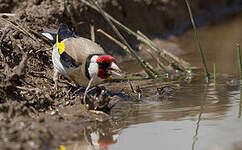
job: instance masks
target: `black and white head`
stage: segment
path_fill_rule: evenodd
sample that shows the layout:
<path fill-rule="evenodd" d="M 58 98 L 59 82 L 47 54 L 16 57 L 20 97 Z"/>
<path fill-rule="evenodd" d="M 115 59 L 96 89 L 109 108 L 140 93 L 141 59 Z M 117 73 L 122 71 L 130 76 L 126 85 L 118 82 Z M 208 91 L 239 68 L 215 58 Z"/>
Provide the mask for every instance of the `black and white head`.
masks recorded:
<path fill-rule="evenodd" d="M 112 75 L 117 76 L 121 76 L 120 73 L 121 71 L 115 62 L 116 62 L 116 60 L 113 56 L 109 55 L 91 55 L 89 59 L 90 59 L 90 62 L 88 63 L 86 63 L 86 74 L 89 79 L 93 76 L 95 75 L 99 78 L 103 80 L 106 79 Z"/>

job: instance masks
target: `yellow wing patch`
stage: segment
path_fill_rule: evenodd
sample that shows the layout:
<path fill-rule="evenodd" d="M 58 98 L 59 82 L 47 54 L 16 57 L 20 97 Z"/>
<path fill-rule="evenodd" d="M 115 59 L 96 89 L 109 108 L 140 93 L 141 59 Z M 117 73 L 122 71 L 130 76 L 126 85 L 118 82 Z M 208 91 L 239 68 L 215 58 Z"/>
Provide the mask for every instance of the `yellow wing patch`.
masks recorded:
<path fill-rule="evenodd" d="M 65 46 L 64 42 L 63 41 L 59 42 L 58 40 L 58 36 L 58 34 L 56 38 L 57 38 L 56 40 L 57 42 L 57 47 L 59 51 L 59 54 L 62 54 L 64 52 Z"/>
<path fill-rule="evenodd" d="M 66 147 L 64 145 L 60 145 L 59 150 L 66 150 Z"/>

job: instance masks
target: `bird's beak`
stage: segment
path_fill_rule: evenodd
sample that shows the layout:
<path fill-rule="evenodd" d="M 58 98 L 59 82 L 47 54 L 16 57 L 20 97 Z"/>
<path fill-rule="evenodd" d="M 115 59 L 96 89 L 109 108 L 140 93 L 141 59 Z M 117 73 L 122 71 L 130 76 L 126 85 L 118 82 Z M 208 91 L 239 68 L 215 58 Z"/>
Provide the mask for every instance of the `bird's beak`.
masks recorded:
<path fill-rule="evenodd" d="M 110 73 L 113 75 L 120 77 L 123 76 L 119 73 L 121 73 L 121 71 L 117 65 L 113 62 L 112 63 L 109 69 Z"/>

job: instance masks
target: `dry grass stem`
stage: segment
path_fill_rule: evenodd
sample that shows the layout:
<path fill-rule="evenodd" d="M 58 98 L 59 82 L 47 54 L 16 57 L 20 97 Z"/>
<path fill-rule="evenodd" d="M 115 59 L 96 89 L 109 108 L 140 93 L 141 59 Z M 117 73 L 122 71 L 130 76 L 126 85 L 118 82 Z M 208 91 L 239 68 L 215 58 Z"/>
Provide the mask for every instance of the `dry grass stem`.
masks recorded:
<path fill-rule="evenodd" d="M 94 25 L 90 24 L 90 31 L 91 39 L 94 43 L 95 41 L 95 34 Z"/>
<path fill-rule="evenodd" d="M 167 63 L 175 65 L 175 66 L 181 70 L 185 71 L 190 69 L 190 64 L 181 59 L 177 58 L 175 55 L 171 54 L 170 53 L 166 51 L 161 49 L 154 44 L 151 40 L 147 41 L 146 39 L 122 24 L 114 18 L 107 13 L 102 10 L 95 5 L 90 3 L 85 0 L 81 0 L 83 3 L 92 8 L 101 13 L 107 18 L 109 19 L 123 29 L 130 34 L 131 34 L 137 38 L 139 40 L 144 43 L 148 46 L 153 50 L 160 53 L 160 55 L 164 61 L 168 62 Z"/>
<path fill-rule="evenodd" d="M 128 43 L 118 30 L 111 21 L 109 17 L 107 17 L 106 13 L 102 10 L 96 2 L 95 0 L 90 0 L 94 3 L 92 4 L 95 5 L 98 9 L 99 11 L 109 24 L 120 39 L 127 47 L 131 54 L 139 63 L 143 69 L 147 74 L 150 78 L 154 79 L 155 77 L 154 75 L 147 67 L 143 62 L 142 58 L 137 55 L 136 54 L 135 52 Z"/>

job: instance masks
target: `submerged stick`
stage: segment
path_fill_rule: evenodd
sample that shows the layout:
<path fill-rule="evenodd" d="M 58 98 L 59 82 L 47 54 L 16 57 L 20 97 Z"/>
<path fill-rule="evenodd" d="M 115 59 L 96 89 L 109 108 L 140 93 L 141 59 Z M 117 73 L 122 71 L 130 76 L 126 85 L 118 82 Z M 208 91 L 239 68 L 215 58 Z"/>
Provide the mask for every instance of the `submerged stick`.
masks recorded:
<path fill-rule="evenodd" d="M 195 41 L 196 39 L 200 52 L 200 57 L 202 61 L 203 64 L 206 77 L 209 81 L 210 78 L 210 75 L 208 71 L 205 58 L 202 47 L 199 37 L 198 38 L 197 28 L 194 21 L 191 9 L 190 4 L 188 0 L 185 0 L 188 10 L 190 18 L 193 28 L 195 36 Z"/>
<path fill-rule="evenodd" d="M 241 55 L 240 46 L 241 45 L 237 44 L 237 49 L 238 61 L 240 74 L 240 80 L 242 80 L 242 68 Z"/>
<path fill-rule="evenodd" d="M 102 13 L 104 13 L 106 17 L 112 21 L 128 33 L 134 36 L 139 40 L 146 44 L 148 46 L 153 50 L 160 53 L 160 55 L 167 63 L 175 65 L 178 68 L 184 71 L 185 71 L 190 68 L 190 64 L 181 59 L 170 53 L 166 51 L 161 49 L 154 44 L 151 40 L 147 41 L 146 39 L 139 35 L 135 32 L 130 29 L 122 24 L 106 12 L 102 11 Z M 92 4 L 91 4 L 85 0 L 81 0 L 83 3 L 99 12 L 101 11 L 97 8 L 97 7 Z"/>
<path fill-rule="evenodd" d="M 156 77 L 153 74 L 147 67 L 143 62 L 141 58 L 138 55 L 137 56 L 135 52 L 128 43 L 118 30 L 107 16 L 102 9 L 103 8 L 100 8 L 98 4 L 97 5 L 95 0 L 91 0 L 98 9 L 99 11 L 109 24 L 120 39 L 127 47 L 127 48 L 132 56 L 135 58 L 136 58 L 136 59 L 147 74 L 149 77 L 154 79 Z"/>

